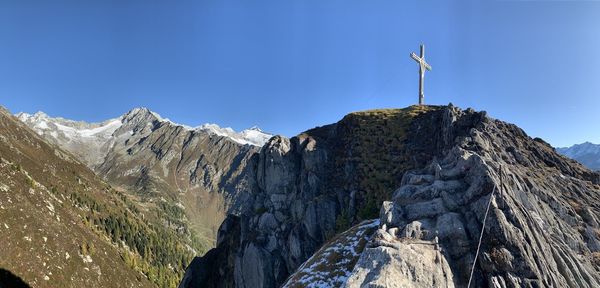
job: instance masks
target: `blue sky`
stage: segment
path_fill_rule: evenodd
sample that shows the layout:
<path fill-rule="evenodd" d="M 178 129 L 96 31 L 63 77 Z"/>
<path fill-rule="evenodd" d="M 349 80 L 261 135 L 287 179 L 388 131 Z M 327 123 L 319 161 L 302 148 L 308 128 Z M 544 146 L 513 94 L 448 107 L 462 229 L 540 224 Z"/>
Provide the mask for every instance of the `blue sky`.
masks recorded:
<path fill-rule="evenodd" d="M 425 97 L 428 104 L 453 104 L 487 111 L 494 117 L 518 124 L 530 135 L 542 137 L 554 145 L 561 146 L 588 141 L 600 143 L 600 36 L 600 1 L 378 1 L 326 0 L 220 1 L 54 1 L 0 0 L 0 104 L 14 112 L 43 110 L 50 115 L 89 121 L 98 121 L 117 116 L 136 106 L 145 106 L 174 121 L 195 126 L 209 121 L 238 130 L 257 125 L 268 131 L 291 136 L 312 127 L 335 122 L 351 111 L 388 107 L 404 107 L 417 102 L 417 65 L 408 55 L 422 42 L 426 44 L 426 57 L 434 70 L 426 75 Z"/>

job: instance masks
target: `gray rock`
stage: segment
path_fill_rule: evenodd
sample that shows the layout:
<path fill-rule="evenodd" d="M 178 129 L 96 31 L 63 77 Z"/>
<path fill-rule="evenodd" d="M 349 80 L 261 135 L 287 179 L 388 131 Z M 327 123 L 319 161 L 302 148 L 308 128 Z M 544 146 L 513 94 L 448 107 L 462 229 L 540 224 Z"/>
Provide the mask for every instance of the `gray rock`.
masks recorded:
<path fill-rule="evenodd" d="M 256 174 L 260 188 L 249 193 L 258 201 L 264 201 L 270 212 L 276 202 L 279 212 L 288 216 L 289 221 L 282 221 L 274 231 L 261 231 L 256 211 L 249 211 L 241 220 L 239 241 L 223 241 L 234 245 L 216 247 L 217 251 L 228 251 L 236 260 L 205 268 L 208 275 L 220 275 L 218 271 L 235 271 L 235 286 L 248 288 L 249 283 L 263 287 L 275 287 L 284 283 L 286 278 L 304 264 L 324 243 L 342 236 L 334 232 L 342 224 L 364 214 L 365 200 L 373 190 L 365 191 L 361 183 L 372 183 L 388 171 L 401 171 L 378 184 L 395 183 L 388 193 L 379 212 L 381 227 L 376 230 L 362 252 L 346 283 L 347 287 L 466 287 L 482 227 L 484 235 L 475 267 L 472 287 L 600 287 L 600 272 L 592 261 L 599 239 L 597 224 L 600 211 L 595 203 L 600 201 L 599 175 L 557 154 L 554 149 L 540 140 L 530 139 L 519 127 L 486 117 L 484 112 L 464 111 L 452 106 L 423 113 L 410 123 L 401 150 L 388 146 L 370 159 L 361 158 L 367 147 L 377 149 L 379 144 L 393 139 L 377 139 L 375 146 L 359 135 L 374 136 L 379 130 L 386 129 L 385 121 L 379 122 L 377 128 L 363 132 L 371 124 L 351 115 L 338 123 L 312 130 L 289 140 L 273 139 L 260 151 Z M 263 268 L 262 272 L 252 271 L 256 276 L 244 276 L 244 261 Z M 382 158 L 389 165 L 377 171 L 370 171 Z M 284 194 L 285 201 L 272 201 L 270 194 Z M 276 235 L 277 248 L 273 249 L 269 235 Z M 223 238 L 235 240 L 235 233 L 230 232 Z M 484 227 L 485 211 L 492 199 Z M 404 162 L 388 160 L 390 155 Z M 378 190 L 378 197 L 386 193 Z M 351 261 L 343 257 L 340 262 Z"/>
<path fill-rule="evenodd" d="M 431 200 L 412 204 L 407 205 L 403 207 L 404 214 L 406 219 L 410 220 L 433 217 L 448 212 L 444 205 L 444 201 L 440 198 L 436 198 Z"/>
<path fill-rule="evenodd" d="M 368 248 L 364 250 L 349 278 L 343 287 L 351 288 L 360 287 L 454 287 L 453 275 L 449 265 L 444 256 L 431 245 L 425 245 L 404 243 L 400 243 L 396 248 L 382 246 L 373 248 Z"/>
<path fill-rule="evenodd" d="M 262 231 L 273 231 L 278 227 L 278 223 L 274 215 L 270 213 L 266 212 L 268 213 L 263 213 L 260 217 L 258 225 L 258 228 Z"/>
<path fill-rule="evenodd" d="M 402 213 L 394 203 L 389 201 L 384 201 L 381 206 L 380 215 L 381 223 L 387 225 L 394 227 L 400 226 L 403 221 Z"/>

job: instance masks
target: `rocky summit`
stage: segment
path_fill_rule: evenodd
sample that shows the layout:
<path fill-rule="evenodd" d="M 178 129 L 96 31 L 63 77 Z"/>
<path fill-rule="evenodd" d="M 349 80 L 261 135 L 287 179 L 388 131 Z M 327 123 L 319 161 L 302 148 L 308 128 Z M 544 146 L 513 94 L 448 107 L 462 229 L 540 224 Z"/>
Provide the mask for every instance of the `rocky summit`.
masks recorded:
<path fill-rule="evenodd" d="M 488 117 L 486 113 L 450 106 L 414 106 L 403 109 L 376 110 L 349 114 L 337 123 L 313 129 L 290 139 L 279 136 L 271 138 L 248 163 L 245 205 L 237 215 L 229 215 L 219 229 L 216 247 L 203 256 L 195 258 L 188 268 L 179 287 L 466 287 L 474 266 L 471 287 L 600 287 L 600 175 L 561 155 L 540 138 L 532 139 L 516 126 Z"/>

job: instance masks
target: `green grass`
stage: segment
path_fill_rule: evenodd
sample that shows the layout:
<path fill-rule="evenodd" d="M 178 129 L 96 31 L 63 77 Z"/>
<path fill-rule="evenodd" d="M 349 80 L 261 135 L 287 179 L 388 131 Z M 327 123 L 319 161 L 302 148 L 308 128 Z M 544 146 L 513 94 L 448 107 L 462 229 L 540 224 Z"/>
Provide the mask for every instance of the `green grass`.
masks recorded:
<path fill-rule="evenodd" d="M 334 166 L 333 171 L 338 171 L 332 187 L 344 187 L 346 191 L 358 190 L 359 208 L 357 215 L 358 221 L 377 217 L 382 202 L 391 198 L 391 192 L 399 186 L 402 175 L 409 169 L 414 169 L 409 153 L 405 146 L 410 127 L 414 120 L 427 113 L 439 109 L 439 106 L 412 106 L 402 109 L 379 109 L 350 113 L 337 123 L 338 134 L 340 138 L 336 144 Z M 342 219 L 338 219 L 339 225 L 338 229 L 347 228 L 351 223 Z M 348 179 L 344 175 L 348 169 L 352 170 L 353 179 Z M 320 133 L 316 131 L 308 131 L 307 134 Z"/>

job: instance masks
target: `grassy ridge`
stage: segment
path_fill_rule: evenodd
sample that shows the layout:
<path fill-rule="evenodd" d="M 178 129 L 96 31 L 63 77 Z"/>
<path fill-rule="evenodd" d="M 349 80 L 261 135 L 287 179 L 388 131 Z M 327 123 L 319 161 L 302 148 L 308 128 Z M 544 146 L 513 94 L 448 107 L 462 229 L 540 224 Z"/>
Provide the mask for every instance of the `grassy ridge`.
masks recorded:
<path fill-rule="evenodd" d="M 357 191 L 358 209 L 353 221 L 349 212 L 343 207 L 337 220 L 336 231 L 342 231 L 346 229 L 353 223 L 362 220 L 375 218 L 378 214 L 382 201 L 391 199 L 391 194 L 399 185 L 403 174 L 408 170 L 416 168 L 410 151 L 406 146 L 410 128 L 414 121 L 430 112 L 440 110 L 439 106 L 415 106 L 399 109 L 379 109 L 350 113 L 335 125 L 336 133 L 333 166 L 331 171 L 335 171 L 329 185 L 331 190 L 340 189 L 347 191 Z M 318 128 L 305 133 L 311 136 L 323 137 L 326 133 Z"/>

